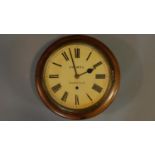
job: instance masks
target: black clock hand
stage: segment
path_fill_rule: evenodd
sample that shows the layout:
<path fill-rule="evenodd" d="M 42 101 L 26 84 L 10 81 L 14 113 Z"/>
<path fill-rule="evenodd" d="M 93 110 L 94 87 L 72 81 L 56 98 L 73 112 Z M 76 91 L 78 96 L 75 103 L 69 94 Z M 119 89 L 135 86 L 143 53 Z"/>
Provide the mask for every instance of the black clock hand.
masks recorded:
<path fill-rule="evenodd" d="M 102 62 L 100 61 L 92 66 L 94 67 L 92 68 L 88 68 L 87 71 L 78 75 L 80 77 L 82 75 L 86 74 L 87 73 L 91 74 L 96 68 L 102 64 Z"/>
<path fill-rule="evenodd" d="M 92 73 L 94 69 L 92 68 L 88 68 L 87 71 L 84 72 L 78 75 L 80 77 L 82 75 L 87 74 L 85 73 L 91 74 Z"/>
<path fill-rule="evenodd" d="M 75 64 L 71 51 L 71 49 L 69 47 L 69 51 L 72 62 L 75 73 L 75 78 L 78 78 L 79 76 L 77 73 L 76 67 Z"/>

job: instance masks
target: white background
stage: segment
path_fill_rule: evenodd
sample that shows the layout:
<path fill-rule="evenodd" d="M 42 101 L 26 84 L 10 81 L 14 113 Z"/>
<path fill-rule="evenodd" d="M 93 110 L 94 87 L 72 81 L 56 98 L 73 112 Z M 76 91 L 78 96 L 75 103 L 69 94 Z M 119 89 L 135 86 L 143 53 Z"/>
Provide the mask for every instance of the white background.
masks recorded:
<path fill-rule="evenodd" d="M 134 0 L 127 1 L 121 0 L 110 0 L 106 1 L 102 0 L 88 1 L 80 0 L 76 1 L 70 0 L 62 1 L 58 0 L 54 1 L 51 0 L 37 1 L 1 0 L 0 3 L 0 32 L 3 33 L 64 33 L 112 33 L 148 33 L 152 34 L 155 30 L 154 14 L 154 0 L 140 0 L 142 1 Z M 154 154 L 154 136 L 155 126 L 154 122 L 58 122 L 0 122 L 0 137 L 1 154 L 6 155 L 14 154 L 18 155 L 25 154 L 65 154 L 69 155 L 76 154 L 117 154 L 121 155 L 128 154 Z"/>

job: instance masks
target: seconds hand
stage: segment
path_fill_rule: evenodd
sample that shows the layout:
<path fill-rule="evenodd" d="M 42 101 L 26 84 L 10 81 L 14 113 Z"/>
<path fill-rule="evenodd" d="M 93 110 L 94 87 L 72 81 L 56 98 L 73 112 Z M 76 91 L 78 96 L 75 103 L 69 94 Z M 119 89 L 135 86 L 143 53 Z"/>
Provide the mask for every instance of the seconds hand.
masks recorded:
<path fill-rule="evenodd" d="M 69 51 L 72 62 L 75 73 L 75 78 L 79 78 L 79 74 L 78 76 L 75 64 L 71 51 L 70 47 L 69 50 Z"/>

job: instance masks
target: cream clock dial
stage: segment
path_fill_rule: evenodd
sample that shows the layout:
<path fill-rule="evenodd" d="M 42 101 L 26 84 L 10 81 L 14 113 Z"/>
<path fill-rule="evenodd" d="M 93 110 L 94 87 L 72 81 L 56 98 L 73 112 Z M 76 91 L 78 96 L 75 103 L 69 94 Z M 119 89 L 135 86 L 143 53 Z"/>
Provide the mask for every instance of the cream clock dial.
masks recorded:
<path fill-rule="evenodd" d="M 106 92 L 110 83 L 110 78 L 109 68 L 106 59 L 100 52 L 100 51 L 91 46 L 87 44 L 82 44 L 70 44 L 57 50 L 53 53 L 50 56 L 47 60 L 46 65 L 45 63 L 44 74 L 43 72 L 44 78 L 45 86 L 50 97 L 51 97 L 59 104 L 65 107 L 73 109 L 80 109 L 87 108 L 98 102 L 102 98 Z"/>
<path fill-rule="evenodd" d="M 119 83 L 119 70 L 117 62 L 113 55 L 106 46 L 94 39 L 86 36 L 75 36 L 77 35 L 63 38 L 50 46 L 45 52 L 42 56 L 39 62 L 37 67 L 36 78 L 36 83 L 39 94 L 44 102 L 51 110 L 64 117 L 75 119 L 80 119 L 90 117 L 95 115 L 102 111 L 112 102 L 112 98 L 115 96 Z"/>

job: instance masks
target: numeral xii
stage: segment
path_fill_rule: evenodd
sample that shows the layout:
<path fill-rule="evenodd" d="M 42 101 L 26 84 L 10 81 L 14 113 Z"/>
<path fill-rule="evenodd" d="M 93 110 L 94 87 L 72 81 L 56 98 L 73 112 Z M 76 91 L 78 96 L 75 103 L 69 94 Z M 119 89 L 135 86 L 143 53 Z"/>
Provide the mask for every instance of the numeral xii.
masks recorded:
<path fill-rule="evenodd" d="M 80 48 L 74 48 L 75 56 L 75 58 L 80 58 Z"/>

